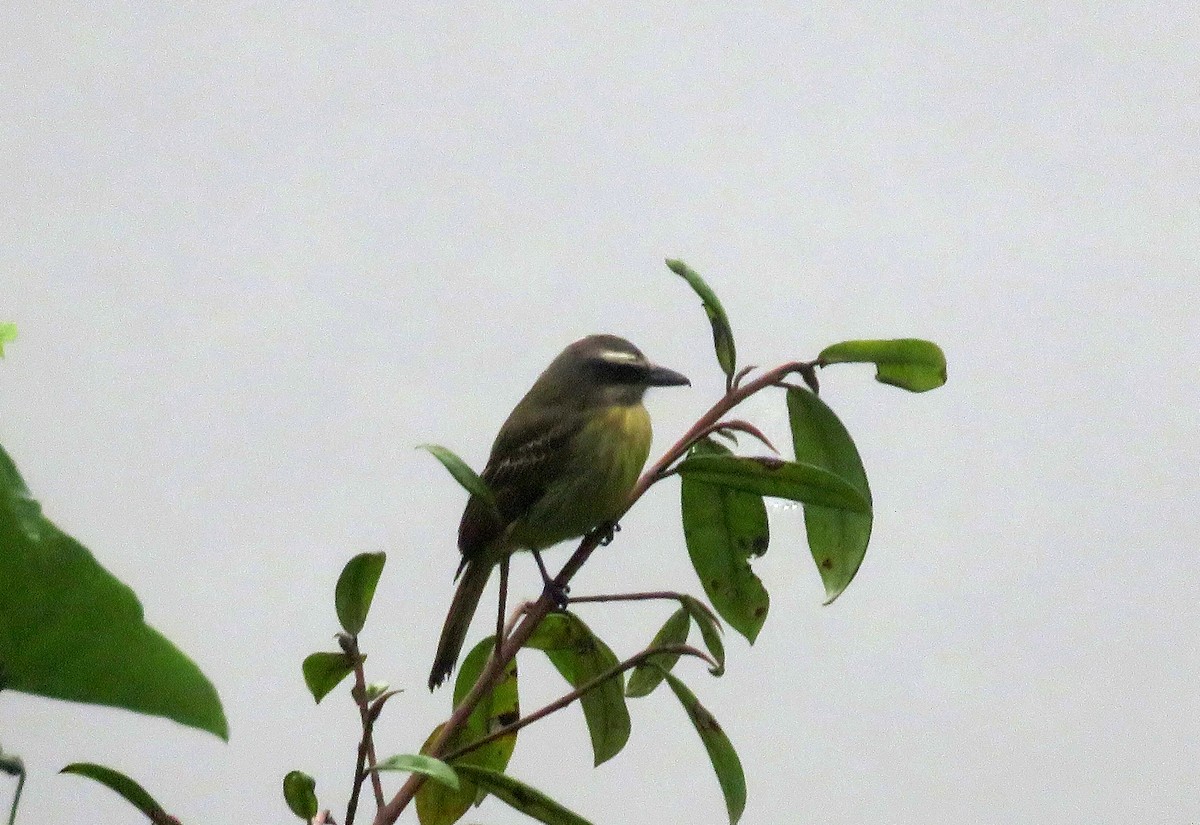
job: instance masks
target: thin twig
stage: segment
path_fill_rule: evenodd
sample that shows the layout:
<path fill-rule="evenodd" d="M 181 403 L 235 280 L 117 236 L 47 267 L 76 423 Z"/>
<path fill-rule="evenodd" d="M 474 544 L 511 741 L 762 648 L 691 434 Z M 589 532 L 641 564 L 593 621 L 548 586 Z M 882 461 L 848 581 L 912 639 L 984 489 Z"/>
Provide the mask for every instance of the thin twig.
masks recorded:
<path fill-rule="evenodd" d="M 755 426 L 749 422 L 740 419 L 729 421 L 720 421 L 712 425 L 701 437 L 705 437 L 714 433 L 730 430 L 746 433 L 756 438 L 775 453 L 779 452 L 770 440 Z"/>
<path fill-rule="evenodd" d="M 345 825 L 353 825 L 362 785 L 369 773 L 378 810 L 384 808 L 385 802 L 380 777 L 375 769 L 377 762 L 372 733 L 374 722 L 378 715 L 378 710 L 373 711 L 367 699 L 365 673 L 363 666 L 363 658 L 359 650 L 356 635 L 341 634 L 339 641 L 347 655 L 351 657 L 354 663 L 355 684 L 352 689 L 351 694 L 358 707 L 363 731 L 359 746 L 354 780 L 345 818 Z"/>
<path fill-rule="evenodd" d="M 613 667 L 572 691 L 540 709 L 494 731 L 485 736 L 442 757 L 443 761 L 450 762 L 491 742 L 509 735 L 514 734 L 522 728 L 568 706 L 601 684 L 625 671 L 637 666 L 650 657 L 661 654 L 674 654 L 695 656 L 703 659 L 715 668 L 717 664 L 711 657 L 695 648 L 685 644 L 670 644 L 647 648 Z"/>
<path fill-rule="evenodd" d="M 672 600 L 681 601 L 685 594 L 672 591 L 653 591 L 649 592 L 609 594 L 575 597 L 570 597 L 570 604 L 657 600 Z"/>
<path fill-rule="evenodd" d="M 795 373 L 815 379 L 814 362 L 789 362 L 766 372 L 748 383 L 729 391 L 695 422 L 689 430 L 649 469 L 644 472 L 630 494 L 618 518 L 638 501 L 650 486 L 660 480 L 670 465 L 683 457 L 703 432 L 747 398 Z M 444 724 L 425 752 L 434 755 L 444 754 L 447 745 L 462 727 L 478 703 L 495 685 L 507 664 L 518 652 L 544 618 L 557 607 L 548 589 L 527 610 L 524 619 L 509 635 L 499 649 L 499 655 L 493 655 L 474 684 Z M 374 825 L 393 825 L 426 779 L 424 775 L 413 772 L 394 796 L 377 814 Z M 598 546 L 602 531 L 594 530 L 585 536 L 554 581 L 561 589 L 566 586 Z"/>
<path fill-rule="evenodd" d="M 726 389 L 734 389 L 738 388 L 744 378 L 757 367 L 755 365 L 747 365 L 737 372 L 732 379 L 732 387 Z"/>

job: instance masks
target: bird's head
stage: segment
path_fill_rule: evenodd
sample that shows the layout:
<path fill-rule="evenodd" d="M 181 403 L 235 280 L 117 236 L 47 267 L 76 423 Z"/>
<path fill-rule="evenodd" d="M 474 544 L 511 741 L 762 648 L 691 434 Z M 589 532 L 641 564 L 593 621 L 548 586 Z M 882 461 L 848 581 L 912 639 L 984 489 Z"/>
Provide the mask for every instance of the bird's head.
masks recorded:
<path fill-rule="evenodd" d="M 566 347 L 545 370 L 534 388 L 583 407 L 605 405 L 626 405 L 639 403 L 648 387 L 690 385 L 690 381 L 680 373 L 651 363 L 638 348 L 625 339 L 613 335 L 599 334 L 583 338 Z"/>

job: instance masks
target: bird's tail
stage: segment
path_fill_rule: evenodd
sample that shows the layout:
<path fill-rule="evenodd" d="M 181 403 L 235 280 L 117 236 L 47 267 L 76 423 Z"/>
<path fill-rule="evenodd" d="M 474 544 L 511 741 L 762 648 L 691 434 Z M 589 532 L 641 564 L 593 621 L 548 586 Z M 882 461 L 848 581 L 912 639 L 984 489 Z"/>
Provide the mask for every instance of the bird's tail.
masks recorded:
<path fill-rule="evenodd" d="M 444 624 L 429 679 L 430 691 L 439 686 L 450 673 L 457 661 L 465 641 L 470 624 L 494 566 L 486 560 L 475 560 L 465 565 Z"/>

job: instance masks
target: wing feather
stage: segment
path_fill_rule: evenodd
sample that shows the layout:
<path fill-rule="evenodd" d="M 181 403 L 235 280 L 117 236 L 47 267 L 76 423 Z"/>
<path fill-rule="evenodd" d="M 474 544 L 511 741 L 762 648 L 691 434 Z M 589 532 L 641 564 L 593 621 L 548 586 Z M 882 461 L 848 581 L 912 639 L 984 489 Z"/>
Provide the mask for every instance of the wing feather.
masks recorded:
<path fill-rule="evenodd" d="M 563 416 L 561 408 L 540 414 L 518 416 L 519 406 L 498 433 L 487 464 L 481 476 L 492 488 L 497 504 L 499 519 L 480 501 L 473 497 L 467 503 L 459 528 L 459 547 L 465 561 L 480 556 L 538 501 L 565 466 L 563 455 L 588 418 L 583 413 L 572 411 Z"/>

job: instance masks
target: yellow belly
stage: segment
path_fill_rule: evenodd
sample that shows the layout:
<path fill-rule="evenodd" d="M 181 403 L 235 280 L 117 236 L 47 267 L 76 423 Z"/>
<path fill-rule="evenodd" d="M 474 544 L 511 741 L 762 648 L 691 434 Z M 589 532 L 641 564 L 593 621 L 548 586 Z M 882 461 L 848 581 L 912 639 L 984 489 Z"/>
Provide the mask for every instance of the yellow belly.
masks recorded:
<path fill-rule="evenodd" d="M 563 468 L 536 504 L 514 525 L 509 535 L 511 546 L 532 549 L 540 549 L 584 534 L 601 523 L 615 519 L 620 513 L 648 457 L 652 434 L 648 413 L 640 403 L 628 406 L 613 407 L 599 413 L 576 435 L 563 459 Z"/>

